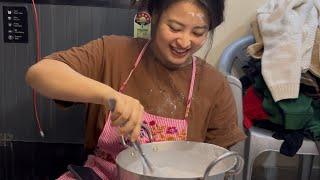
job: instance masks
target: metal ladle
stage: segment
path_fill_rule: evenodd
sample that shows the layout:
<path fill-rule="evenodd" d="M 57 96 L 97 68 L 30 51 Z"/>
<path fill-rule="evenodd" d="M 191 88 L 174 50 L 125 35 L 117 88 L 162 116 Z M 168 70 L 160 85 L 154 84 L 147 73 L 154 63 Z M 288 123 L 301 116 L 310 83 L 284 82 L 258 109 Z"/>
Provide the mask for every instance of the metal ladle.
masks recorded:
<path fill-rule="evenodd" d="M 132 142 L 133 147 L 139 154 L 142 160 L 143 168 L 143 172 L 144 174 L 148 174 L 151 175 L 154 171 L 154 169 L 151 163 L 148 159 L 143 152 L 139 142 L 135 141 L 136 142 Z"/>
<path fill-rule="evenodd" d="M 152 174 L 154 171 L 154 169 L 151 163 L 146 157 L 142 150 L 140 143 L 138 141 L 134 141 L 133 143 L 132 141 L 132 147 L 137 151 L 140 156 L 142 161 L 144 174 Z M 110 99 L 109 101 L 108 99 L 108 104 L 111 112 L 114 112 L 116 105 L 116 101 L 114 99 Z M 121 137 L 123 145 L 128 146 L 125 141 L 125 139 L 123 135 Z M 149 139 L 152 139 L 152 137 L 151 133 L 147 130 L 148 131 L 147 133 L 149 137 Z M 146 128 L 145 126 L 144 128 Z"/>

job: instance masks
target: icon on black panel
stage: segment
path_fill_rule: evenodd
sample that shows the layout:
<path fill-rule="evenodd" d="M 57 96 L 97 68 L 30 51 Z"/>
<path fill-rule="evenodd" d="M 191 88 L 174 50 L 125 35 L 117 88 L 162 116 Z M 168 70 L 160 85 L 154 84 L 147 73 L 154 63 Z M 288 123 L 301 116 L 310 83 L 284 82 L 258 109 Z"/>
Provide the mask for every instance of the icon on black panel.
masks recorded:
<path fill-rule="evenodd" d="M 13 40 L 15 38 L 11 35 L 9 35 L 8 38 L 9 40 Z"/>
<path fill-rule="evenodd" d="M 11 12 L 13 11 L 9 10 L 7 12 L 9 15 L 13 13 Z"/>

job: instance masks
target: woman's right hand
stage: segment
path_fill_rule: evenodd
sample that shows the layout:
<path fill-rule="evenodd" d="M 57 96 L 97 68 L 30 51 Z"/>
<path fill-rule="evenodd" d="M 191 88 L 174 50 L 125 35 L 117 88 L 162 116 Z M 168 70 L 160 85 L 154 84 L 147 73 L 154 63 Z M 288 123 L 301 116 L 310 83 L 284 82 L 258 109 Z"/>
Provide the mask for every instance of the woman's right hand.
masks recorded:
<path fill-rule="evenodd" d="M 108 104 L 110 110 L 112 110 L 111 121 L 112 126 L 119 126 L 119 130 L 121 135 L 129 136 L 131 141 L 136 141 L 140 135 L 140 131 L 144 112 L 144 108 L 138 100 L 124 94 L 120 93 L 117 92 L 114 97 L 113 99 L 108 99 L 108 103 L 115 101 L 115 103 L 114 103 Z M 115 104 L 115 107 L 110 107 L 111 104 Z"/>

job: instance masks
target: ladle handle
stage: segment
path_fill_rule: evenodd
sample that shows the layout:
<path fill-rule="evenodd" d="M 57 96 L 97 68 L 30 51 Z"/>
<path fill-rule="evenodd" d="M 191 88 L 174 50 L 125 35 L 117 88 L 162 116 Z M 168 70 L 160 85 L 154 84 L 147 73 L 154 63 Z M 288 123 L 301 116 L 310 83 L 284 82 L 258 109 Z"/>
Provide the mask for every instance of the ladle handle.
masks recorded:
<path fill-rule="evenodd" d="M 144 124 L 142 124 L 141 127 L 147 134 L 148 137 L 150 142 L 154 141 L 153 140 L 153 137 L 151 132 L 148 127 Z M 130 147 L 126 142 L 125 138 L 122 134 L 121 139 L 122 146 L 123 145 L 126 147 Z"/>
<path fill-rule="evenodd" d="M 147 134 L 148 137 L 151 143 L 153 141 L 153 137 L 151 132 L 147 126 L 143 124 L 142 123 L 141 127 Z M 114 112 L 116 106 L 116 102 L 115 99 L 109 99 L 107 102 L 111 112 Z M 124 136 L 121 136 L 121 142 L 125 147 L 129 147 L 129 145 L 127 145 L 126 141 Z"/>
<path fill-rule="evenodd" d="M 219 162 L 227 158 L 234 156 L 237 158 L 237 161 L 235 165 L 232 169 L 225 173 L 225 178 L 227 178 L 227 179 L 231 176 L 238 174 L 242 171 L 244 163 L 244 161 L 242 157 L 236 152 L 230 151 L 228 151 L 220 156 L 216 159 L 211 162 L 206 169 L 203 178 L 205 180 L 209 180 L 209 174 L 215 165 Z"/>

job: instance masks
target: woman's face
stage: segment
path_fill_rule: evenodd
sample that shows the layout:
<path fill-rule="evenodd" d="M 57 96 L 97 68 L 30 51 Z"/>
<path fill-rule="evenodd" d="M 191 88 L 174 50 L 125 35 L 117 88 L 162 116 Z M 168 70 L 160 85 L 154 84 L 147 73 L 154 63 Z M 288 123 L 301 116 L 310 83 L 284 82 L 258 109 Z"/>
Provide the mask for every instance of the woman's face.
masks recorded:
<path fill-rule="evenodd" d="M 206 41 L 209 27 L 209 19 L 205 11 L 199 6 L 189 1 L 178 1 L 167 8 L 162 14 L 159 20 L 156 33 L 155 32 L 153 46 L 154 52 L 159 60 L 165 65 L 171 68 L 175 68 L 183 66 L 190 63 L 190 59 L 191 55 L 201 48 Z"/>

